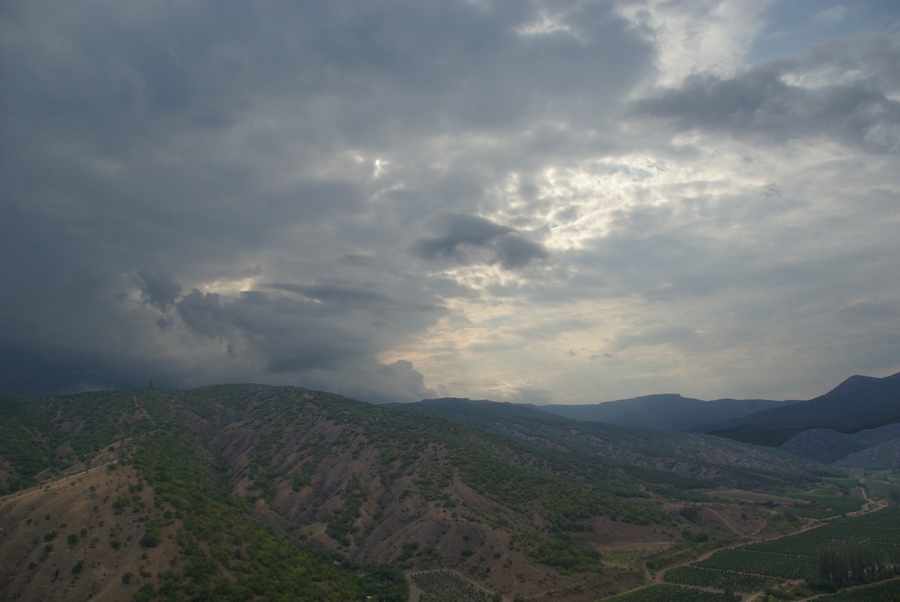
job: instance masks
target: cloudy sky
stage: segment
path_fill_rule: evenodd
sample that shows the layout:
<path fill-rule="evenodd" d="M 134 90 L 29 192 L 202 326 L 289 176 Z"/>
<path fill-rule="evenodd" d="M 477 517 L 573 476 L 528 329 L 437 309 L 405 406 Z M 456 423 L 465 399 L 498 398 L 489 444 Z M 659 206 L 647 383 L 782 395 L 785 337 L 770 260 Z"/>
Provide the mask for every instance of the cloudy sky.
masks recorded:
<path fill-rule="evenodd" d="M 633 0 L 587 1 L 401 0 L 311 2 L 172 0 L 54 2 L 7 0 L 0 10 L 0 392 L 35 395 L 115 387 L 189 387 L 222 382 L 258 382 L 326 389 L 369 401 L 409 401 L 437 395 L 548 403 L 588 403 L 665 391 L 697 397 L 808 398 L 825 392 L 853 373 L 884 376 L 900 371 L 900 5 L 894 0 Z"/>

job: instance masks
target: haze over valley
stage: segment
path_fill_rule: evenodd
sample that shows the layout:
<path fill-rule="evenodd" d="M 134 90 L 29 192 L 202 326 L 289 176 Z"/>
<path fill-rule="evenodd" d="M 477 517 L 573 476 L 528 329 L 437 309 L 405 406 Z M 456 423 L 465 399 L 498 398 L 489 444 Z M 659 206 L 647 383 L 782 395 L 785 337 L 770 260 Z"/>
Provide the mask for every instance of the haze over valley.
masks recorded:
<path fill-rule="evenodd" d="M 0 401 L 0 513 L 0 593 L 8 599 L 194 599 L 199 595 L 230 599 L 330 599 L 428 600 L 429 587 L 448 582 L 462 592 L 448 599 L 594 600 L 631 590 L 652 600 L 701 595 L 691 584 L 648 584 L 684 578 L 677 567 L 706 557 L 719 548 L 774 539 L 862 510 L 883 518 L 883 506 L 900 501 L 898 423 L 843 434 L 811 423 L 778 449 L 713 435 L 641 429 L 597 421 L 574 420 L 528 405 L 457 399 L 437 399 L 379 406 L 307 389 L 246 384 L 173 391 L 155 388 L 87 393 L 39 399 L 3 396 Z M 766 568 L 740 576 L 731 586 L 710 582 L 725 594 L 776 587 L 795 599 L 836 587 L 811 567 L 796 574 Z M 782 404 L 776 410 L 820 406 L 834 397 L 881 391 L 880 406 L 900 409 L 897 376 L 883 379 L 853 377 L 830 393 L 808 401 Z M 836 586 L 875 582 L 874 587 L 894 587 L 890 555 L 878 571 Z M 752 400 L 739 420 L 781 433 L 787 424 L 757 420 L 759 400 Z M 845 419 L 859 410 L 857 403 L 846 405 Z M 719 574 L 697 567 L 703 580 Z M 619 402 L 646 406 L 646 398 Z M 869 412 L 873 422 L 890 415 Z"/>

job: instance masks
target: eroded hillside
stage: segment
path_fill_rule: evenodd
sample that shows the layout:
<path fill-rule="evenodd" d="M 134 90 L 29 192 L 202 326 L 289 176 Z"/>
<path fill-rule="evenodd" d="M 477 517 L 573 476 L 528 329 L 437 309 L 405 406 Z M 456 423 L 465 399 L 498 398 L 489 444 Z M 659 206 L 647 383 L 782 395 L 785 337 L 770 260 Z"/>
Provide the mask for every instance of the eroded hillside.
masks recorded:
<path fill-rule="evenodd" d="M 4 498 L 0 511 L 0 524 L 4 534 L 0 548 L 0 561 L 4 574 L 4 599 L 73 600 L 118 600 L 131 598 L 150 572 L 158 573 L 171 568 L 170 561 L 177 557 L 177 546 L 168 538 L 180 526 L 170 512 L 158 528 L 157 543 L 151 547 L 140 544 L 154 543 L 144 539 L 151 524 L 147 517 L 153 516 L 152 494 L 131 466 L 119 466 L 114 462 L 107 467 L 97 467 Z"/>
<path fill-rule="evenodd" d="M 803 488 L 817 482 L 820 465 L 733 442 L 688 435 L 656 433 L 514 413 L 492 406 L 454 416 L 384 408 L 302 388 L 247 386 L 210 387 L 180 392 L 153 390 L 85 394 L 19 403 L 32 418 L 15 423 L 19 439 L 30 442 L 34 454 L 5 454 L 9 485 L 38 485 L 3 498 L 1 542 L 4 574 L 0 594 L 28 599 L 80 595 L 178 599 L 206 591 L 236 596 L 336 600 L 371 594 L 381 600 L 406 599 L 406 584 L 399 572 L 439 568 L 458 570 L 489 591 L 537 599 L 591 600 L 636 586 L 650 577 L 648 572 L 740 538 L 799 528 L 775 509 L 731 503 L 706 495 L 710 489 L 733 487 Z M 76 524 L 72 546 L 43 541 L 48 528 L 67 538 Z M 54 544 L 40 561 L 45 544 Z"/>

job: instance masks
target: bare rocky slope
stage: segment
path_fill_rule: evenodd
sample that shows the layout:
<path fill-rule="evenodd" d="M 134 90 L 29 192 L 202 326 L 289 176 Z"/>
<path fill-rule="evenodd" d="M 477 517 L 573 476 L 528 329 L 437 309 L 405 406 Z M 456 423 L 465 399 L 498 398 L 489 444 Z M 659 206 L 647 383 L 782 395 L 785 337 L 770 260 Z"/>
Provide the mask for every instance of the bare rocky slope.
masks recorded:
<path fill-rule="evenodd" d="M 0 502 L 0 597 L 7 599 L 189 599 L 203 593 L 241 599 L 343 600 L 368 595 L 380 600 L 406 600 L 406 584 L 400 572 L 443 567 L 459 571 L 489 591 L 539 600 L 591 600 L 644 583 L 648 571 L 743 537 L 799 528 L 774 509 L 728 503 L 706 494 L 711 490 L 734 487 L 789 492 L 823 485 L 818 476 L 830 474 L 826 466 L 772 451 L 706 436 L 651 432 L 569 420 L 504 404 L 390 409 L 299 388 L 234 385 L 183 391 L 150 390 L 94 393 L 37 400 L 0 399 L 4 417 L 0 457 L 5 463 L 7 495 Z"/>

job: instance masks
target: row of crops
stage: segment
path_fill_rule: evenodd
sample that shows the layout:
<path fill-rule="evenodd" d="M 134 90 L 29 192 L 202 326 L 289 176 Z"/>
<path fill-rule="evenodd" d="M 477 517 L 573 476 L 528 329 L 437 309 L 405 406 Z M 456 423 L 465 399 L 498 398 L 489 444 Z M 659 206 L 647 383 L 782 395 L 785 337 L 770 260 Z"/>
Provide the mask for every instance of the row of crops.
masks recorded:
<path fill-rule="evenodd" d="M 690 588 L 667 584 L 658 584 L 604 599 L 604 602 L 722 602 L 722 594 L 707 592 Z"/>
<path fill-rule="evenodd" d="M 456 574 L 446 571 L 429 571 L 411 575 L 412 580 L 422 593 L 418 602 L 491 602 L 491 596 L 487 593 Z"/>
<path fill-rule="evenodd" d="M 874 513 L 842 519 L 806 532 L 773 540 L 721 551 L 700 562 L 667 571 L 664 577 L 666 583 L 723 590 L 727 588 L 741 592 L 759 591 L 767 581 L 817 579 L 823 576 L 824 553 L 852 558 L 855 550 L 865 550 L 865 554 L 855 554 L 872 564 L 874 568 L 853 572 L 853 567 L 838 569 L 834 581 L 838 586 L 883 578 L 900 570 L 900 507 L 889 507 Z"/>
<path fill-rule="evenodd" d="M 815 602 L 860 602 L 889 601 L 900 595 L 900 580 L 893 580 L 889 582 L 861 587 L 838 593 L 815 598 Z"/>
<path fill-rule="evenodd" d="M 745 548 L 737 548 L 732 550 L 726 550 L 715 554 L 706 560 L 695 564 L 697 566 L 714 569 L 736 571 L 769 576 L 773 578 L 790 579 L 801 579 L 817 576 L 819 563 L 817 558 L 779 553 L 770 553 L 753 551 Z"/>
<path fill-rule="evenodd" d="M 734 591 L 741 592 L 752 592 L 762 589 L 769 579 L 768 577 L 732 571 L 715 570 L 693 566 L 684 566 L 669 570 L 665 575 L 666 582 L 683 585 L 702 587 L 708 587 L 720 589 L 730 588 Z"/>
<path fill-rule="evenodd" d="M 864 544 L 868 547 L 873 545 L 887 549 L 900 548 L 900 515 L 897 508 L 887 508 L 881 511 L 866 515 L 849 517 L 809 531 L 788 537 L 747 545 L 745 549 L 762 552 L 782 553 L 817 557 L 823 548 L 853 544 Z"/>
<path fill-rule="evenodd" d="M 817 494 L 811 494 L 807 495 L 799 495 L 794 497 L 812 502 L 811 506 L 807 508 L 799 508 L 791 509 L 790 513 L 796 516 L 815 519 L 822 519 L 861 510 L 865 503 L 865 499 L 849 496 L 837 496 Z"/>

